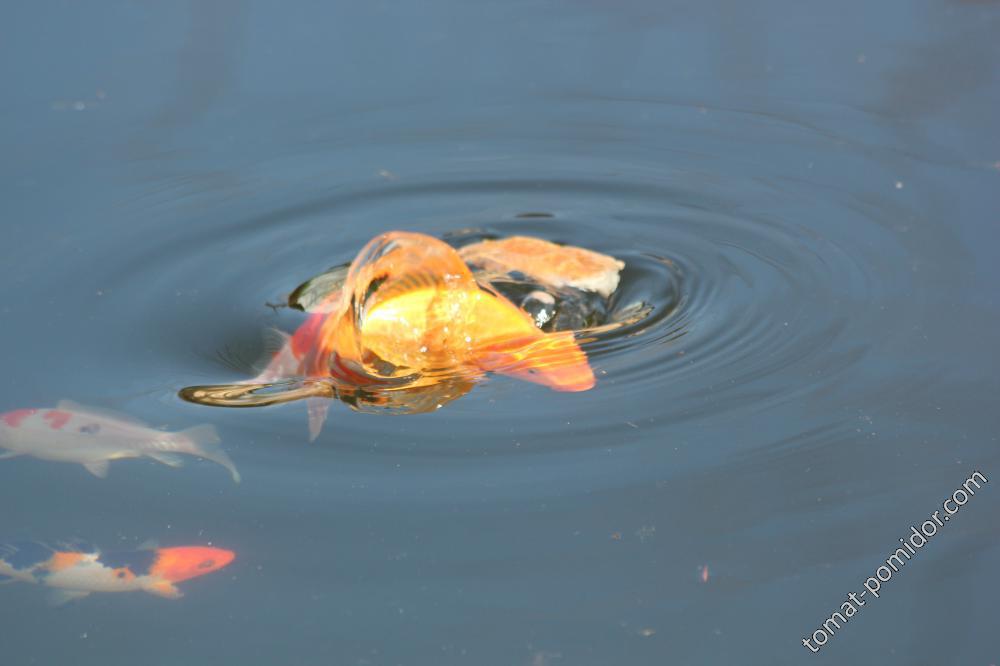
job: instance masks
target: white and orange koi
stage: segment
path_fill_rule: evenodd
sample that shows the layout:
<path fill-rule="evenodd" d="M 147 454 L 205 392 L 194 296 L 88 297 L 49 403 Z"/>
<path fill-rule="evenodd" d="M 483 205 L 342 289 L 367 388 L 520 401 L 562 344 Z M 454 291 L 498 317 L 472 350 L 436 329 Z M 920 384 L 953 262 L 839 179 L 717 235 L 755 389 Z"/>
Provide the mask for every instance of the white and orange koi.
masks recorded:
<path fill-rule="evenodd" d="M 178 454 L 192 455 L 220 464 L 229 471 L 234 481 L 240 482 L 240 475 L 230 458 L 218 445 L 219 439 L 213 426 L 204 425 L 177 432 L 161 431 L 123 416 L 111 414 L 63 400 L 55 408 L 21 409 L 0 414 L 0 448 L 7 450 L 0 454 L 0 460 L 25 455 L 46 460 L 81 464 L 94 475 L 103 478 L 108 474 L 109 461 L 118 459 L 147 457 L 172 467 L 182 466 L 183 461 Z"/>
<path fill-rule="evenodd" d="M 163 597 L 175 599 L 183 596 L 176 583 L 219 570 L 233 561 L 235 552 L 208 546 L 186 546 L 117 552 L 104 552 L 86 543 L 74 542 L 51 545 L 30 541 L 0 544 L 0 583 L 22 582 L 38 584 L 54 589 L 51 595 L 52 602 L 62 603 L 98 592 L 116 593 L 142 591 Z"/>

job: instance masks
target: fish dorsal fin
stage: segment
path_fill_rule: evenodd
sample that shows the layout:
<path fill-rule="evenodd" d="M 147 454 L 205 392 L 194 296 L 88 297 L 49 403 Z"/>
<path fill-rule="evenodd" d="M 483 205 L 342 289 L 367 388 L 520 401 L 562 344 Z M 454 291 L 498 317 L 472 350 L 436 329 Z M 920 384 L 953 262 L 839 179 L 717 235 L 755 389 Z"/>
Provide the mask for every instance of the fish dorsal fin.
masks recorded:
<path fill-rule="evenodd" d="M 343 264 L 329 269 L 298 286 L 287 298 L 287 302 L 290 307 L 311 313 L 319 312 L 328 313 L 338 309 L 340 301 L 341 292 L 351 265 Z"/>
<path fill-rule="evenodd" d="M 83 598 L 89 595 L 90 591 L 69 589 L 54 589 L 49 592 L 48 597 L 49 603 L 54 606 L 61 606 L 75 600 Z"/>
<path fill-rule="evenodd" d="M 73 401 L 64 399 L 59 401 L 56 408 L 60 410 L 123 422 L 144 427 L 149 427 L 147 424 L 136 418 L 108 409 L 82 405 Z"/>
<path fill-rule="evenodd" d="M 90 473 L 99 478 L 107 478 L 109 467 L 108 461 L 97 461 L 95 462 L 83 463 L 83 465 Z"/>

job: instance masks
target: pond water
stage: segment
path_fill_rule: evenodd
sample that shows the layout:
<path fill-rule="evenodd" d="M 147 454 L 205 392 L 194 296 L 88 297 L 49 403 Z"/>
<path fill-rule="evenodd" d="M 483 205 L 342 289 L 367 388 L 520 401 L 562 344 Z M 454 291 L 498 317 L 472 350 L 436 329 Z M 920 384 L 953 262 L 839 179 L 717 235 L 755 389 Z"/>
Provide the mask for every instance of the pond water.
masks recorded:
<path fill-rule="evenodd" d="M 0 461 L 0 539 L 83 540 L 120 552 L 154 539 L 162 546 L 211 545 L 237 553 L 229 567 L 185 583 L 177 601 L 144 594 L 96 594 L 53 608 L 39 585 L 0 584 L 0 662 L 14 664 L 527 664 L 996 664 L 999 487 L 989 482 L 814 655 L 803 643 L 973 471 L 999 476 L 996 343 L 1000 330 L 996 251 L 1000 178 L 1000 6 L 990 1 L 845 3 L 435 2 L 416 4 L 127 3 L 23 5 L 5 12 L 0 179 L 0 338 L 6 349 L 0 411 L 54 406 L 61 399 L 112 409 L 170 431 L 211 423 L 243 478 L 237 485 L 220 465 L 191 459 L 178 470 L 147 460 L 116 460 L 103 480 L 77 466 L 23 457 Z M 590 392 L 563 393 L 497 376 L 431 414 L 399 416 L 359 413 L 333 402 L 322 435 L 310 445 L 303 403 L 225 410 L 182 401 L 182 387 L 248 380 L 266 353 L 265 330 L 294 331 L 305 315 L 274 305 L 306 279 L 351 258 L 372 236 L 396 228 L 444 237 L 462 231 L 532 235 L 591 248 L 625 260 L 621 301 L 645 299 L 655 307 L 644 323 L 584 344 L 599 381 Z"/>

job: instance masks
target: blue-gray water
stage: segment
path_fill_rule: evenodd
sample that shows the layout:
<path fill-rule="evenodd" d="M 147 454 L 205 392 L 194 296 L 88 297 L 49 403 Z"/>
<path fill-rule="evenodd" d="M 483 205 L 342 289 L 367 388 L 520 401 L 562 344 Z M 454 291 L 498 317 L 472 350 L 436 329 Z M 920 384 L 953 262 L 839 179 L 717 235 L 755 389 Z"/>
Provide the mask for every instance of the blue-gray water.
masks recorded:
<path fill-rule="evenodd" d="M 5 348 L 0 411 L 53 405 L 61 398 L 112 408 L 171 430 L 212 422 L 244 478 L 237 486 L 220 466 L 194 461 L 177 470 L 149 461 L 117 461 L 104 481 L 73 465 L 23 458 L 0 461 L 0 538 L 52 540 L 76 537 L 118 550 L 153 538 L 164 546 L 210 542 L 238 553 L 231 567 L 182 584 L 184 599 L 104 594 L 51 608 L 37 585 L 0 585 L 0 664 L 156 664 L 586 665 L 611 664 L 994 664 L 1000 658 L 995 641 L 1000 485 L 988 484 L 815 656 L 801 644 L 974 469 L 1000 479 L 997 356 L 1000 322 L 996 242 L 1000 193 L 1000 6 L 992 2 L 437 2 L 423 3 L 23 3 L 3 9 L 0 48 L 0 342 Z M 302 403 L 232 411 L 184 403 L 178 388 L 249 378 L 266 328 L 295 329 L 302 314 L 268 308 L 305 278 L 346 260 L 381 230 L 405 229 L 440 235 L 467 227 L 532 234 L 613 253 L 629 261 L 624 286 L 649 295 L 676 277 L 681 291 L 677 309 L 637 330 L 589 348 L 599 385 L 587 393 L 565 394 L 497 377 L 431 415 L 394 417 L 360 414 L 334 403 L 322 437 L 309 446 Z"/>

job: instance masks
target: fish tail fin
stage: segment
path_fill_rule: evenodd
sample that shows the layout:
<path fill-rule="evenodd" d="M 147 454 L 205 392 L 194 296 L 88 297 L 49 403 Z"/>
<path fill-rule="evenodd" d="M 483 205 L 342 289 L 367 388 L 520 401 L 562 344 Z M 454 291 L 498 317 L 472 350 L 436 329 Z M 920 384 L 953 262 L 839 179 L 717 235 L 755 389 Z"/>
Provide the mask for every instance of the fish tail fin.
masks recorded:
<path fill-rule="evenodd" d="M 557 332 L 526 339 L 514 340 L 491 347 L 480 355 L 479 364 L 482 369 L 540 384 L 559 391 L 586 391 L 594 386 L 595 378 L 585 353 L 579 346 L 571 332 Z"/>
<path fill-rule="evenodd" d="M 177 432 L 176 436 L 192 445 L 194 455 L 221 465 L 227 469 L 236 483 L 241 482 L 241 477 L 232 460 L 220 445 L 220 439 L 213 425 L 200 425 Z"/>

